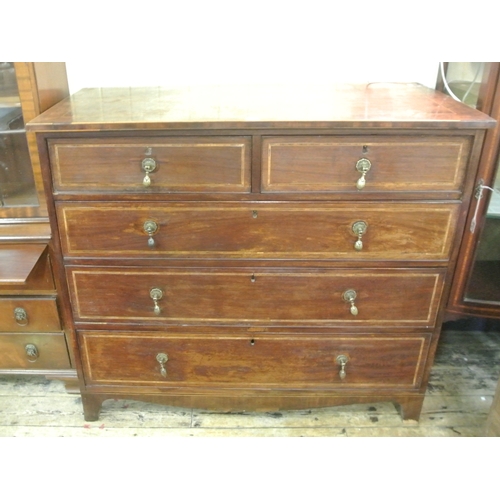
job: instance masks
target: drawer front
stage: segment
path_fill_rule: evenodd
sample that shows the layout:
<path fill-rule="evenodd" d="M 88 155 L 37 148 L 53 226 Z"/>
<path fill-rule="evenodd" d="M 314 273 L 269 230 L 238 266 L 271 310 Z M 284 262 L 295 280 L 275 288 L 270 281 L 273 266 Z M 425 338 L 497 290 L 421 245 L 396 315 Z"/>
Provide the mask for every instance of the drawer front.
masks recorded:
<path fill-rule="evenodd" d="M 77 322 L 101 322 L 158 324 L 245 324 L 323 326 L 347 325 L 356 326 L 366 325 L 424 327 L 434 326 L 443 286 L 445 270 L 331 270 L 327 271 L 305 270 L 233 270 L 204 268 L 184 270 L 172 269 L 96 268 L 68 267 L 67 272 L 75 318 Z M 343 296 L 351 289 L 357 295 L 352 303 Z"/>
<path fill-rule="evenodd" d="M 51 159 L 54 187 L 55 192 L 87 191 L 110 192 L 137 192 L 141 193 L 160 192 L 250 192 L 250 139 L 246 137 L 194 137 L 162 138 L 152 137 L 150 138 L 61 139 L 49 141 L 49 152 Z"/>
<path fill-rule="evenodd" d="M 63 333 L 27 334 L 13 333 L 0 333 L 0 370 L 27 369 L 37 370 L 44 369 L 67 369 L 71 368 L 66 342 Z"/>
<path fill-rule="evenodd" d="M 421 380 L 429 347 L 430 334 L 409 335 L 351 336 L 343 335 L 336 337 L 310 335 L 297 337 L 283 334 L 250 336 L 244 335 L 166 335 L 150 333 L 113 333 L 89 331 L 80 333 L 79 339 L 87 385 L 99 384 L 137 386 L 143 385 L 167 387 L 200 387 L 268 388 L 325 389 L 343 387 L 378 387 L 417 388 Z M 342 361 L 346 361 L 342 374 Z"/>
<path fill-rule="evenodd" d="M 15 298 L 0 298 L 0 332 L 46 332 L 61 331 L 61 326 L 56 303 L 54 298 L 32 298 L 19 297 Z"/>
<path fill-rule="evenodd" d="M 229 203 L 221 204 L 199 203 L 139 204 L 101 203 L 90 206 L 80 203 L 58 203 L 57 210 L 61 228 L 63 253 L 68 257 L 122 257 L 217 258 L 307 259 L 408 260 L 445 260 L 449 258 L 460 204 L 435 203 L 396 203 L 386 207 L 373 203 L 360 204 L 262 203 Z"/>
<path fill-rule="evenodd" d="M 470 137 L 448 136 L 418 137 L 404 136 L 376 137 L 370 136 L 350 137 L 275 137 L 263 139 L 262 162 L 262 191 L 267 192 L 330 192 L 363 193 L 385 192 L 392 193 L 415 192 L 460 192 L 471 147 Z M 365 186 L 358 190 L 357 183 L 363 176 L 362 171 L 357 170 L 356 166 L 361 159 L 369 160 L 370 168 L 364 177 Z"/>

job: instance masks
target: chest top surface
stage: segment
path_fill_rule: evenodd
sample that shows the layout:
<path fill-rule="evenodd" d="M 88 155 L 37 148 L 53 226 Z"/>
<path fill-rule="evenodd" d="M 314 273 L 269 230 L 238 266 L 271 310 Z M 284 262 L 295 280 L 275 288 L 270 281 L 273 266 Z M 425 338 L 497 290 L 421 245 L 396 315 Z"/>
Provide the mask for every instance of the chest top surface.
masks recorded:
<path fill-rule="evenodd" d="M 155 129 L 235 129 L 340 128 L 353 129 L 360 128 L 481 129 L 493 127 L 496 122 L 487 115 L 455 101 L 450 97 L 419 84 L 407 83 L 384 84 L 377 83 L 358 85 L 351 84 L 335 85 L 219 85 L 176 88 L 155 87 L 91 88 L 83 89 L 59 103 L 29 123 L 28 129 L 34 131 L 77 131 Z"/>

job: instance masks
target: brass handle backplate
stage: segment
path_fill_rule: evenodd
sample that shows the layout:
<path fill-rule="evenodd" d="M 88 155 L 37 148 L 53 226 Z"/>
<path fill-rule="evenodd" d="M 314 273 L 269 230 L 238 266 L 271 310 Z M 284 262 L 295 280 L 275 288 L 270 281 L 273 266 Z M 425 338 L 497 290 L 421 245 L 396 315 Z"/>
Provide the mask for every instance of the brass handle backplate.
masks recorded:
<path fill-rule="evenodd" d="M 353 316 L 357 316 L 358 314 L 358 309 L 355 304 L 355 299 L 357 298 L 357 294 L 355 290 L 350 289 L 350 290 L 345 291 L 342 296 L 344 301 L 349 302 L 350 304 L 350 311 Z"/>
<path fill-rule="evenodd" d="M 161 309 L 158 303 L 159 299 L 160 301 L 163 296 L 163 293 L 161 289 L 157 288 L 152 288 L 150 291 L 150 296 L 151 298 L 154 302 L 154 308 L 153 310 L 156 315 L 160 315 Z"/>
<path fill-rule="evenodd" d="M 346 378 L 346 373 L 345 368 L 347 363 L 349 359 L 346 355 L 340 355 L 336 357 L 336 362 L 341 368 L 339 372 L 339 376 L 342 380 Z"/>
<path fill-rule="evenodd" d="M 366 175 L 371 168 L 371 163 L 368 159 L 364 158 L 361 159 L 356 162 L 356 169 L 361 175 L 356 184 L 357 190 L 361 190 L 365 187 L 366 183 L 366 178 L 365 180 Z"/>
<path fill-rule="evenodd" d="M 168 360 L 168 355 L 165 353 L 158 353 L 156 357 L 156 359 L 160 365 L 160 372 L 162 376 L 166 378 L 167 374 L 166 370 L 165 365 Z"/>
<path fill-rule="evenodd" d="M 358 238 L 354 245 L 355 250 L 360 251 L 363 249 L 363 245 L 362 238 L 365 233 L 366 233 L 368 226 L 367 222 L 361 221 L 356 221 L 352 226 L 352 231 L 357 238 Z"/>
<path fill-rule="evenodd" d="M 37 347 L 33 344 L 27 344 L 25 347 L 25 351 L 28 358 L 28 361 L 33 362 L 34 362 L 38 359 L 39 355 L 39 353 Z"/>
<path fill-rule="evenodd" d="M 27 313 L 25 309 L 21 307 L 16 307 L 14 310 L 14 315 L 16 323 L 21 326 L 27 326 L 29 322 Z"/>
<path fill-rule="evenodd" d="M 149 174 L 150 174 L 156 170 L 157 166 L 156 161 L 152 158 L 145 158 L 144 160 L 143 158 L 141 165 L 141 169 L 145 172 L 145 176 L 143 180 L 143 185 L 148 188 L 151 184 L 151 179 Z"/>
<path fill-rule="evenodd" d="M 148 240 L 148 246 L 150 247 L 154 247 L 155 245 L 155 241 L 153 237 L 154 234 L 158 232 L 159 227 L 157 223 L 154 221 L 149 220 L 145 222 L 144 221 L 143 228 L 144 230 L 149 237 Z"/>

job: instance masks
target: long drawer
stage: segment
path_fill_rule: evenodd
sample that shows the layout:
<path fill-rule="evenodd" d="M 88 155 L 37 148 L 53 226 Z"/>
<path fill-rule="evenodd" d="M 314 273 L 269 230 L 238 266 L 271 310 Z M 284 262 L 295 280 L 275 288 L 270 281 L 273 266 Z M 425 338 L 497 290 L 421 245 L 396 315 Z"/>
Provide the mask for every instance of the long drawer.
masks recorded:
<path fill-rule="evenodd" d="M 100 268 L 67 266 L 67 274 L 76 322 L 167 324 L 249 324 L 315 326 L 353 325 L 428 327 L 434 326 L 444 282 L 445 271 L 438 269 L 307 270 L 196 268 L 187 269 L 143 268 Z"/>
<path fill-rule="evenodd" d="M 227 137 L 169 137 L 125 138 L 59 139 L 49 141 L 49 151 L 55 192 L 89 191 L 100 192 L 136 192 L 140 193 L 161 192 L 236 192 L 241 193 L 250 191 L 250 167 L 251 143 L 248 137 L 231 136 Z"/>
<path fill-rule="evenodd" d="M 384 192 L 392 193 L 415 192 L 460 192 L 471 147 L 470 137 L 452 136 L 394 136 L 333 136 L 313 137 L 301 136 L 267 137 L 263 139 L 262 152 L 262 190 L 269 193 L 290 192 L 334 192 L 363 193 Z"/>
<path fill-rule="evenodd" d="M 90 204 L 80 203 L 59 203 L 56 208 L 61 229 L 63 253 L 68 257 L 141 257 L 156 256 L 178 258 L 342 259 L 372 260 L 448 260 L 450 253 L 460 206 L 456 203 L 396 203 L 384 206 L 374 203 L 360 203 L 355 206 L 345 203 L 289 203 L 285 204 L 267 203 L 122 203 L 111 202 Z"/>
<path fill-rule="evenodd" d="M 12 298 L 0 298 L 0 332 L 49 332 L 60 331 L 61 327 L 56 302 L 54 298 L 36 298 L 19 296 Z"/>
<path fill-rule="evenodd" d="M 82 331 L 79 336 L 86 385 L 106 384 L 110 385 L 180 387 L 200 387 L 254 388 L 323 389 L 343 387 L 416 388 L 420 383 L 430 342 L 430 334 L 409 335 L 395 334 L 357 336 L 341 335 L 337 336 L 307 335 L 296 337 L 287 334 L 259 335 L 196 335 L 114 332 Z"/>
<path fill-rule="evenodd" d="M 31 369 L 31 370 L 48 369 L 54 370 L 71 368 L 65 338 L 63 332 L 53 333 L 34 333 L 30 334 L 12 333 L 0 333 L 0 370 Z"/>

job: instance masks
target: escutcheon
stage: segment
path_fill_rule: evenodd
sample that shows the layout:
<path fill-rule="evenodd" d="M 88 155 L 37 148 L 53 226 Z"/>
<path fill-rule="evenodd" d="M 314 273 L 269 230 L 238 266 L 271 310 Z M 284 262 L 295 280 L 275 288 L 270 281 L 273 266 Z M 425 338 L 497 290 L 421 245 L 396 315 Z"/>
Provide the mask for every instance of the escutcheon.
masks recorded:
<path fill-rule="evenodd" d="M 366 183 L 366 178 L 365 180 L 366 175 L 371 168 L 371 163 L 368 159 L 365 158 L 359 159 L 356 164 L 356 170 L 363 175 L 359 178 L 356 184 L 357 190 L 361 190 L 365 187 Z"/>
<path fill-rule="evenodd" d="M 168 355 L 165 353 L 158 353 L 156 357 L 156 359 L 160 365 L 160 372 L 162 376 L 166 378 L 167 374 L 166 370 L 165 365 L 168 360 Z"/>
<path fill-rule="evenodd" d="M 156 161 L 152 158 L 145 158 L 142 162 L 141 167 L 144 172 L 145 172 L 145 176 L 143 180 L 143 185 L 148 188 L 151 184 L 151 179 L 149 175 L 150 174 L 156 170 L 157 166 Z"/>
<path fill-rule="evenodd" d="M 367 222 L 362 221 L 358 221 L 353 224 L 352 229 L 353 232 L 357 237 L 358 238 L 354 245 L 355 250 L 360 251 L 363 249 L 363 245 L 362 238 L 365 233 L 366 233 L 368 226 Z"/>
<path fill-rule="evenodd" d="M 161 289 L 157 288 L 152 288 L 150 291 L 150 296 L 151 298 L 154 302 L 154 308 L 153 310 L 156 315 L 159 315 L 161 311 L 158 301 L 163 297 L 163 293 Z"/>
<path fill-rule="evenodd" d="M 357 298 L 357 294 L 355 290 L 349 289 L 343 293 L 343 300 L 350 303 L 350 312 L 353 316 L 357 316 L 358 314 L 358 309 L 355 304 L 355 299 Z"/>

